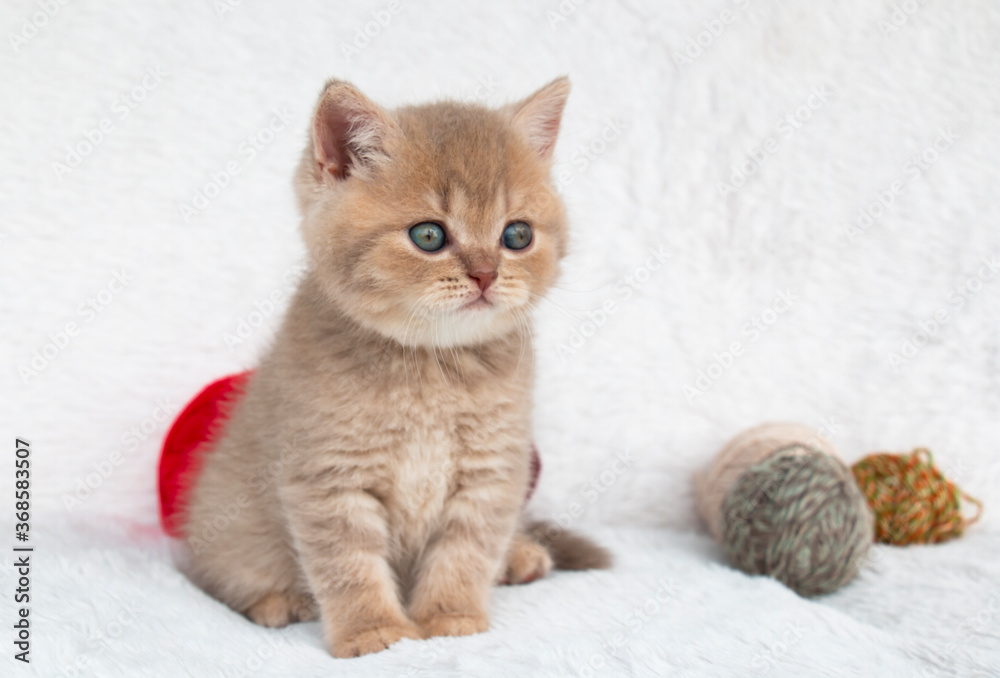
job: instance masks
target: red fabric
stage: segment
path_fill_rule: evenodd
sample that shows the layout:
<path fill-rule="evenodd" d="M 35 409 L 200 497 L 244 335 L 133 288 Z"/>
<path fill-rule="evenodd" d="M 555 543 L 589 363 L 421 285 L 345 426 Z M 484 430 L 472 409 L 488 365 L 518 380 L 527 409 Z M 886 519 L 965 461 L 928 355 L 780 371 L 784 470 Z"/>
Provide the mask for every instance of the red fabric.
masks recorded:
<path fill-rule="evenodd" d="M 222 378 L 207 386 L 187 405 L 174 422 L 165 439 L 161 455 L 159 470 L 159 485 L 161 522 L 166 533 L 172 537 L 181 538 L 181 518 L 191 480 L 196 476 L 201 464 L 201 451 L 212 441 L 224 424 L 232 404 L 242 393 L 247 379 L 252 372 L 247 371 Z"/>
<path fill-rule="evenodd" d="M 173 423 L 165 439 L 161 455 L 159 470 L 159 485 L 161 522 L 166 533 L 172 537 L 179 538 L 183 535 L 181 521 L 191 482 L 200 469 L 202 453 L 223 427 L 233 405 L 243 393 L 247 380 L 253 371 L 247 371 L 219 379 L 202 390 L 185 408 Z M 530 499 L 537 484 L 541 469 L 541 463 L 537 448 L 532 444 L 531 475 L 525 502 Z"/>

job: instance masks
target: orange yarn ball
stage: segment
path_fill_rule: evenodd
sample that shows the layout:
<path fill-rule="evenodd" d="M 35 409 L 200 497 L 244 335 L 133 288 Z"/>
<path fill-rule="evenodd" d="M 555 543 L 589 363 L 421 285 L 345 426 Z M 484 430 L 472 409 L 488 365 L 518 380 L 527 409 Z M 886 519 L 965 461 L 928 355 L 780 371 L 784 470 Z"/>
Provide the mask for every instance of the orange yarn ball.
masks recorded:
<path fill-rule="evenodd" d="M 902 545 L 917 543 L 934 543 L 960 536 L 964 529 L 978 520 L 983 507 L 978 500 L 962 492 L 933 465 L 933 457 L 927 449 L 919 448 L 909 455 L 877 454 L 868 456 L 856 463 L 852 468 L 856 481 L 875 514 L 876 522 L 876 540 L 883 543 Z M 970 518 L 965 518 L 960 504 L 963 498 L 977 507 L 977 512 Z"/>

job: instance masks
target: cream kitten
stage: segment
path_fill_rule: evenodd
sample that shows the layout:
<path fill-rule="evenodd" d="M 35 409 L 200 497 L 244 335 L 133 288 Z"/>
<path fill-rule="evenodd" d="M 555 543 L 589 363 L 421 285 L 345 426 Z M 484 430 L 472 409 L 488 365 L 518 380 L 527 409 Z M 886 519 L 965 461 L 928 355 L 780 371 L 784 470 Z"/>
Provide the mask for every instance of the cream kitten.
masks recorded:
<path fill-rule="evenodd" d="M 562 77 L 520 103 L 497 110 L 451 102 L 384 111 L 347 82 L 329 81 L 315 109 L 310 142 L 295 178 L 311 263 L 272 347 L 251 379 L 193 485 L 185 522 L 193 577 L 213 595 L 258 623 L 275 627 L 299 620 L 321 619 L 326 641 L 334 656 L 347 657 L 379 651 L 400 639 L 485 632 L 491 584 L 501 580 L 517 583 L 544 576 L 553 565 L 571 569 L 609 566 L 608 553 L 583 538 L 545 524 L 523 525 L 522 509 L 529 483 L 532 357 L 529 309 L 554 281 L 567 240 L 564 210 L 550 183 L 551 158 L 570 84 Z M 229 524 L 209 541 L 199 537 L 223 509 Z"/>

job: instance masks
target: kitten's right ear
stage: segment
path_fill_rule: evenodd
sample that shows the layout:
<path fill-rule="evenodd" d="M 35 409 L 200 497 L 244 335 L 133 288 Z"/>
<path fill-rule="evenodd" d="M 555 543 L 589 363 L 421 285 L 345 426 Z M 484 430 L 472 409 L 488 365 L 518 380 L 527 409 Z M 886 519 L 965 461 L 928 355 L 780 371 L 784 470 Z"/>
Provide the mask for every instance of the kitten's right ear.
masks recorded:
<path fill-rule="evenodd" d="M 344 81 L 330 80 L 326 85 L 315 110 L 312 127 L 312 140 L 316 175 L 319 180 L 325 182 L 341 181 L 352 175 L 361 174 L 375 167 L 388 158 L 386 143 L 390 137 L 398 132 L 398 127 L 390 114 L 371 101 L 352 85 Z"/>

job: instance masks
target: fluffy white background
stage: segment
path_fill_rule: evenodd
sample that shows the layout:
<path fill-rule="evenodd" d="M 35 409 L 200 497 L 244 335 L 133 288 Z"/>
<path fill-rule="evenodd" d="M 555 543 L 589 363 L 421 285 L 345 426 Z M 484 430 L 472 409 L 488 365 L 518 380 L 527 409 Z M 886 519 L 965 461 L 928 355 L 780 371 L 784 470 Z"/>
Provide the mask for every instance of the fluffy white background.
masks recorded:
<path fill-rule="evenodd" d="M 63 5 L 27 42 L 10 43 L 40 11 L 38 1 L 3 2 L 0 230 L 4 458 L 11 459 L 15 435 L 30 439 L 33 451 L 33 665 L 11 660 L 12 605 L 2 606 L 5 675 L 71 676 L 348 675 L 998 675 L 1000 671 L 1000 460 L 999 278 L 968 284 L 1000 250 L 997 158 L 1000 153 L 1000 9 L 993 3 L 907 2 L 908 15 L 887 2 L 739 2 L 562 2 L 551 2 L 449 3 L 409 0 L 369 44 L 348 60 L 342 48 L 385 2 L 240 3 L 227 13 L 206 0 L 170 7 L 82 0 Z M 533 510 L 550 517 L 583 507 L 573 525 L 598 535 L 616 551 L 620 565 L 608 573 L 566 574 L 496 594 L 493 631 L 473 638 L 402 643 L 377 656 L 337 662 L 324 653 L 315 623 L 275 632 L 258 628 L 198 592 L 175 572 L 157 526 L 155 468 L 166 421 L 202 386 L 217 376 L 252 366 L 274 332 L 280 307 L 239 346 L 224 340 L 274 291 L 285 294 L 303 255 L 289 180 L 316 94 L 327 76 L 350 79 L 378 101 L 391 105 L 447 96 L 499 104 L 518 98 L 564 72 L 574 81 L 557 155 L 574 234 L 561 285 L 538 315 L 537 439 L 546 465 Z M 929 548 L 883 549 L 855 584 L 820 601 L 803 601 L 779 585 L 733 572 L 696 523 L 690 475 L 737 431 L 774 418 L 822 427 L 850 461 L 870 451 L 930 446 L 951 476 L 988 505 L 985 519 L 960 541 Z M 241 171 L 191 220 L 180 208 L 234 159 Z M 941 310 L 948 315 L 915 355 L 894 367 L 888 357 Z M 737 340 L 746 350 L 696 398 L 684 393 Z M 864 232 L 849 238 L 846 227 L 897 181 L 902 190 Z M 107 118 L 109 132 L 69 174 L 53 168 Z M 33 376 L 21 372 L 69 322 L 80 330 Z M 290 120 L 250 161 L 240 150 L 245 139 L 261 135 L 275 109 Z M 758 339 L 746 327 L 769 308 L 780 290 L 796 299 Z M 765 144 L 765 160 L 737 190 L 723 194 L 719 186 Z M 908 164 L 934 144 L 943 129 L 955 140 L 915 177 Z M 83 309 L 122 270 L 130 282 L 96 313 Z M 158 68 L 161 80 L 124 117 L 121 100 Z M 110 475 L 67 511 L 67 500 L 101 467 Z M 641 269 L 650 251 L 664 248 L 669 262 L 647 278 Z M 2 481 L 0 525 L 9 526 L 12 482 Z M 610 300 L 617 305 L 593 333 L 587 315 Z M 9 601 L 15 580 L 5 552 L 1 594 Z M 704 47 L 686 64 L 679 57 L 701 33 Z M 623 451 L 632 459 L 620 475 L 608 470 Z M 628 276 L 643 281 L 627 300 L 621 286 Z M 804 121 L 795 128 L 778 123 L 796 111 Z M 954 290 L 963 285 L 969 298 L 958 309 Z"/>

